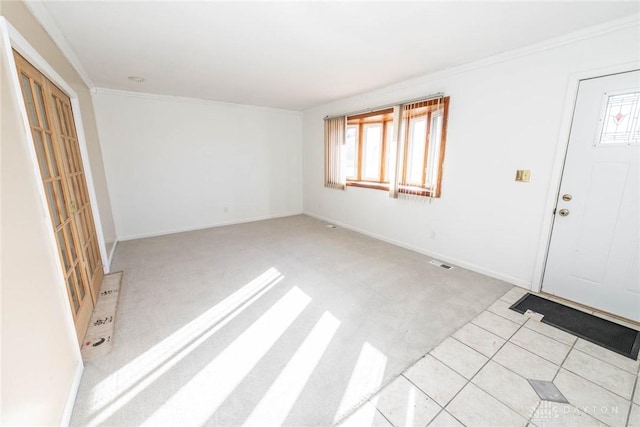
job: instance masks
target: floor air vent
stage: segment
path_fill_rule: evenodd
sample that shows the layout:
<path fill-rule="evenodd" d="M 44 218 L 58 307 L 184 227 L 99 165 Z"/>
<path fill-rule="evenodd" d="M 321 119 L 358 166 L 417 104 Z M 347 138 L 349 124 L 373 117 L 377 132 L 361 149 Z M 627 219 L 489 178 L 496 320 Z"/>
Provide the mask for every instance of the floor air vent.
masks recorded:
<path fill-rule="evenodd" d="M 449 270 L 453 268 L 453 267 L 443 263 L 441 261 L 435 260 L 431 260 L 430 263 L 436 266 Z"/>

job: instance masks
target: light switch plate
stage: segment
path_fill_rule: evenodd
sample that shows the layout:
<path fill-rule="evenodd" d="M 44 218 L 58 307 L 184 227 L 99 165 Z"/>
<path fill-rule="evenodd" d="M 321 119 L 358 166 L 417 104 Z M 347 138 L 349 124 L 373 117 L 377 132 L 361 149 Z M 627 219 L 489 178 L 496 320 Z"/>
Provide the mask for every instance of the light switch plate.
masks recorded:
<path fill-rule="evenodd" d="M 515 181 L 522 182 L 529 182 L 530 178 L 530 170 L 517 170 L 516 173 Z"/>

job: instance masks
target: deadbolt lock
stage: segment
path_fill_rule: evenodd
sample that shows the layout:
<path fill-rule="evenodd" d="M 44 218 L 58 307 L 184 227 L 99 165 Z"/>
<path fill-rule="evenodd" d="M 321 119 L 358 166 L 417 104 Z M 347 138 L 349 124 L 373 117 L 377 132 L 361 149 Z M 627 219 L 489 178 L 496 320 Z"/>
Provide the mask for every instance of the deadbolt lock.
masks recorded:
<path fill-rule="evenodd" d="M 570 212 L 569 211 L 568 209 L 560 209 L 562 210 L 558 210 L 560 211 L 558 212 L 560 216 L 564 217 L 568 216 Z"/>
<path fill-rule="evenodd" d="M 567 202 L 572 200 L 572 195 L 570 194 L 565 194 L 562 196 L 562 200 L 564 201 L 568 201 Z"/>

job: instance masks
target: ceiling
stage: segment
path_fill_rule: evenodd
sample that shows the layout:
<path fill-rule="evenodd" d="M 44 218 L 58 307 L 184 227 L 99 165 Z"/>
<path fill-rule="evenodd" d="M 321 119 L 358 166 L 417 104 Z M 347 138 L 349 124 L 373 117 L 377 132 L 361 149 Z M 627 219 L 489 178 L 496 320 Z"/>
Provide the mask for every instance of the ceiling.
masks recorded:
<path fill-rule="evenodd" d="M 331 101 L 512 50 L 605 22 L 638 14 L 640 2 L 591 1 L 585 2 L 486 2 L 482 1 L 414 2 L 338 2 L 316 1 L 278 2 L 96 1 L 51 1 L 38 4 L 63 37 L 96 87 L 296 110 L 302 110 Z M 128 80 L 129 76 L 144 77 L 143 84 Z"/>

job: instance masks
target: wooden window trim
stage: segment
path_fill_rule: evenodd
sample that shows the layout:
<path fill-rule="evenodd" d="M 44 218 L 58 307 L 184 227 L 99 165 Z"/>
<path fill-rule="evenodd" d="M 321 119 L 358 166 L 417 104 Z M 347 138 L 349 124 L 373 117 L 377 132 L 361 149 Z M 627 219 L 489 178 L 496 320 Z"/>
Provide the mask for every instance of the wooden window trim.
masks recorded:
<path fill-rule="evenodd" d="M 400 193 L 439 198 L 441 194 L 444 158 L 446 150 L 446 146 L 449 106 L 449 96 L 404 105 L 411 106 L 409 116 L 402 119 L 400 123 L 394 123 L 394 113 L 395 107 L 390 107 L 346 117 L 346 126 L 355 127 L 357 131 L 355 160 L 356 164 L 354 176 L 346 178 L 346 186 L 375 189 L 389 191 L 391 182 L 387 166 L 389 145 L 393 139 L 389 140 L 389 123 L 403 127 L 403 144 L 400 150 L 397 167 L 398 176 L 397 191 Z M 379 180 L 364 179 L 363 175 L 364 145 L 365 139 L 364 126 L 379 123 L 382 127 Z M 422 143 L 424 151 L 420 176 L 420 182 L 408 182 L 409 162 L 409 152 L 411 127 L 409 124 L 412 118 L 425 118 L 425 138 Z M 431 141 L 434 113 L 439 108 L 442 112 L 442 125 L 439 141 Z M 437 152 L 438 159 L 430 159 L 432 143 L 436 143 L 439 148 Z M 427 170 L 430 165 L 437 168 L 436 176 L 431 175 L 433 169 Z M 433 176 L 433 183 L 428 177 Z M 429 188 L 426 187 L 429 180 Z"/>
<path fill-rule="evenodd" d="M 355 115 L 347 117 L 347 126 L 357 126 L 356 169 L 355 179 L 351 179 L 347 178 L 347 186 L 354 186 L 381 189 L 385 184 L 387 191 L 389 182 L 386 169 L 387 154 L 386 149 L 388 143 L 387 132 L 388 124 L 393 122 L 393 116 L 394 108 L 388 108 Z M 379 180 L 371 180 L 363 178 L 364 138 L 364 125 L 374 125 L 376 124 L 381 125 L 381 144 L 380 161 Z"/>
<path fill-rule="evenodd" d="M 389 191 L 389 184 L 380 182 L 370 181 L 355 181 L 347 181 L 346 185 L 351 187 L 366 188 L 374 189 L 379 190 Z"/>
<path fill-rule="evenodd" d="M 371 112 L 353 115 L 347 117 L 348 124 L 359 122 L 369 118 L 378 116 L 383 115 L 383 120 L 393 120 L 393 114 L 394 108 L 388 108 L 386 109 L 373 111 Z"/>
<path fill-rule="evenodd" d="M 426 171 L 429 161 L 429 149 L 431 129 L 432 113 L 437 110 L 438 100 L 430 100 L 419 103 L 412 110 L 426 108 L 426 134 L 424 152 L 422 175 L 422 179 L 419 187 L 408 182 L 407 176 L 408 170 L 408 165 L 410 125 L 405 126 L 404 133 L 404 155 L 402 167 L 402 181 L 398 191 L 401 193 L 408 193 L 439 198 L 441 193 L 442 171 L 446 142 L 446 133 L 448 118 L 449 97 L 444 97 L 440 102 L 443 106 L 443 121 L 439 144 L 440 148 L 438 162 L 437 160 L 438 168 L 437 185 L 435 195 L 431 189 L 426 189 Z M 410 118 L 421 117 L 422 113 L 419 114 Z M 410 192 L 407 188 L 411 188 Z"/>

